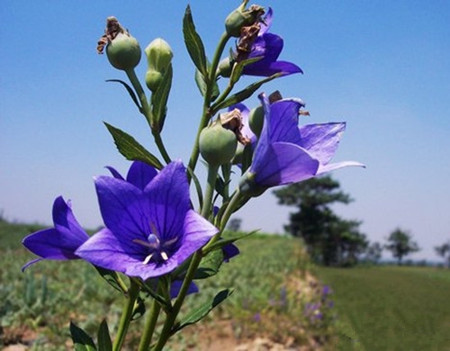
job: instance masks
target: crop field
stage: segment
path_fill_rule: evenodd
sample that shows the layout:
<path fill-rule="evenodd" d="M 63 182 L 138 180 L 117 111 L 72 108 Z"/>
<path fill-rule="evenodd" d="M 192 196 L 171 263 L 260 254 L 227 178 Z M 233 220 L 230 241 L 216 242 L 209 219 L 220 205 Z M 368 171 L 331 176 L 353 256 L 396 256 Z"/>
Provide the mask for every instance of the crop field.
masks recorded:
<path fill-rule="evenodd" d="M 283 237 L 256 235 L 238 243 L 242 254 L 222 266 L 221 271 L 213 279 L 197 281 L 201 293 L 189 296 L 188 306 L 193 309 L 224 288 L 233 287 L 234 293 L 198 325 L 190 327 L 168 346 L 166 350 L 233 350 L 236 346 L 262 338 L 268 342 L 294 348 L 304 344 L 304 350 L 326 349 L 332 340 L 333 308 L 329 297 L 322 286 L 308 273 L 311 264 L 298 240 Z M 104 282 L 91 265 L 81 261 L 44 261 L 31 266 L 24 274 L 20 270 L 21 266 L 33 257 L 20 246 L 20 239 L 31 231 L 37 230 L 38 226 L 17 225 L 0 222 L 0 337 L 0 347 L 10 345 L 26 345 L 31 350 L 66 350 L 71 348 L 68 324 L 72 321 L 94 336 L 102 319 L 106 317 L 110 329 L 114 335 L 122 306 L 121 295 Z M 144 317 L 132 323 L 127 343 L 129 351 L 135 349 Z"/>
<path fill-rule="evenodd" d="M 375 267 L 360 267 L 352 269 L 324 268 L 317 268 L 318 276 L 333 287 L 334 291 L 335 305 L 339 318 L 337 329 L 340 341 L 339 345 L 341 350 L 370 350 L 441 351 L 450 350 L 450 270 L 426 267 L 373 266 Z"/>

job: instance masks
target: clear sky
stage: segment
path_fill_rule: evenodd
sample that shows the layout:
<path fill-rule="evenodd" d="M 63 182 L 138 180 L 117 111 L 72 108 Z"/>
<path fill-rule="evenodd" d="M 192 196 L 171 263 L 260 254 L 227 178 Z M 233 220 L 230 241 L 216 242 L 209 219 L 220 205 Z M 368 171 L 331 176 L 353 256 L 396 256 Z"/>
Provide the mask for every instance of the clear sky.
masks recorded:
<path fill-rule="evenodd" d="M 297 63 L 306 73 L 280 79 L 263 87 L 267 93 L 279 89 L 285 97 L 298 96 L 304 100 L 311 115 L 306 122 L 347 121 L 347 130 L 335 160 L 356 160 L 367 164 L 367 170 L 354 168 L 337 171 L 333 174 L 356 201 L 350 205 L 335 208 L 343 217 L 363 220 L 361 228 L 371 240 L 383 241 L 397 225 L 410 231 L 423 250 L 412 258 L 435 258 L 433 247 L 450 238 L 450 1 L 322 1 L 306 0 L 302 1 L 260 1 L 261 5 L 274 7 L 272 31 L 284 37 L 285 45 L 281 58 Z M 181 23 L 186 3 L 182 1 L 110 1 L 26 1 L 2 0 L 0 4 L 0 133 L 0 208 L 7 219 L 51 224 L 51 209 L 54 198 L 59 195 L 72 200 L 74 212 L 82 225 L 96 228 L 101 222 L 91 176 L 105 173 L 103 165 L 113 165 L 125 173 L 129 163 L 118 154 L 102 121 L 106 121 L 132 134 L 152 151 L 156 152 L 146 125 L 123 89 L 104 80 L 112 78 L 125 79 L 124 74 L 112 68 L 105 57 L 96 54 L 96 41 L 103 33 L 106 16 L 115 15 L 139 41 L 143 48 L 156 37 L 162 37 L 170 43 L 174 52 L 174 79 L 167 120 L 163 136 L 173 157 L 188 159 L 200 113 L 201 99 L 193 80 L 193 69 L 182 40 Z M 195 22 L 210 57 L 223 30 L 223 21 L 229 12 L 239 5 L 238 1 L 221 1 L 191 0 L 191 6 Z M 252 202 L 236 216 L 242 217 L 244 228 L 280 232 L 288 217 L 289 207 L 277 207 L 275 198 L 270 191 Z M 146 63 L 144 58 L 137 71 L 141 78 L 145 73 Z M 253 97 L 248 105 L 255 105 L 258 101 Z"/>

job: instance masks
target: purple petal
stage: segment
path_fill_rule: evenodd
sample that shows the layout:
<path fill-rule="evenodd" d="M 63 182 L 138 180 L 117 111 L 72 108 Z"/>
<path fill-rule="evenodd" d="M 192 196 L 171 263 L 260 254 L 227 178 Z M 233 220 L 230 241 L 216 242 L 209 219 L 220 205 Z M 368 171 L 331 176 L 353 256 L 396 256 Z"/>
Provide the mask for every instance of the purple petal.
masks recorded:
<path fill-rule="evenodd" d="M 147 240 L 147 236 L 151 233 L 150 219 L 149 214 L 149 202 L 142 191 L 132 184 L 122 180 L 104 176 L 100 176 L 95 179 L 95 183 L 100 209 L 105 225 L 113 232 L 120 236 L 120 240 L 124 242 L 131 242 L 135 239 Z"/>
<path fill-rule="evenodd" d="M 320 163 L 310 155 L 307 151 L 300 147 L 290 143 L 279 142 L 270 145 L 264 158 L 264 163 L 260 163 L 252 165 L 251 172 L 256 174 L 255 179 L 258 184 L 269 187 L 297 182 L 313 177 L 316 173 Z"/>
<path fill-rule="evenodd" d="M 283 77 L 291 74 L 300 73 L 304 74 L 303 73 L 303 71 L 300 67 L 293 63 L 285 61 L 275 61 L 277 62 L 272 62 L 267 66 L 264 68 L 265 74 L 266 76 L 270 76 L 277 73 L 281 73 Z"/>
<path fill-rule="evenodd" d="M 270 124 L 270 133 L 269 133 L 271 142 L 290 142 L 299 145 L 301 138 L 298 130 L 299 112 L 300 108 L 304 106 L 304 103 L 299 99 L 284 99 L 267 106 L 265 112 L 269 114 Z"/>
<path fill-rule="evenodd" d="M 353 166 L 366 168 L 364 167 L 367 167 L 363 164 L 358 162 L 352 161 L 342 161 L 344 162 L 333 163 L 325 165 L 320 165 L 318 170 L 316 175 L 320 175 L 331 171 L 333 171 L 341 168 Z"/>
<path fill-rule="evenodd" d="M 261 23 L 261 27 L 259 32 L 258 35 L 262 35 L 267 32 L 270 28 L 272 23 L 273 12 L 272 8 L 269 7 L 268 11 L 264 18 L 264 23 Z"/>
<path fill-rule="evenodd" d="M 162 275 L 171 271 L 177 267 L 176 261 L 170 259 L 163 264 L 159 265 L 153 262 L 143 264 L 147 253 L 140 245 L 131 242 L 127 245 L 120 241 L 116 235 L 106 228 L 93 236 L 76 251 L 76 254 L 95 265 L 108 269 L 120 272 L 126 275 L 140 277 L 145 280 L 151 277 L 156 277 Z"/>
<path fill-rule="evenodd" d="M 211 238 L 213 236 L 218 233 L 218 229 L 212 225 L 212 224 L 193 210 L 191 208 L 187 213 L 185 218 L 183 232 L 183 241 L 180 248 L 168 260 L 176 260 L 178 266 L 196 251 L 206 244 Z"/>
<path fill-rule="evenodd" d="M 298 144 L 307 150 L 316 158 L 320 161 L 321 165 L 325 165 L 329 163 L 336 151 L 346 126 L 345 123 L 326 123 L 324 124 L 312 124 L 303 126 L 299 128 L 301 140 Z"/>
<path fill-rule="evenodd" d="M 119 172 L 114 168 L 110 166 L 106 166 L 105 168 L 107 168 L 111 173 L 114 178 L 122 180 L 125 180 Z"/>
<path fill-rule="evenodd" d="M 176 298 L 178 295 L 181 288 L 183 282 L 180 280 L 175 280 L 177 281 L 173 281 L 170 288 L 170 295 L 172 299 Z M 186 295 L 192 294 L 193 293 L 197 293 L 199 290 L 197 286 L 194 282 L 190 282 L 192 283 L 190 284 Z"/>
<path fill-rule="evenodd" d="M 89 237 L 77 222 L 69 206 L 61 196 L 55 199 L 53 206 L 53 217 L 55 228 L 44 229 L 29 235 L 23 239 L 22 244 L 29 250 L 35 254 L 45 259 L 60 260 L 76 259 L 78 258 L 74 253 L 79 246 L 89 238 Z M 31 264 L 38 261 L 33 261 L 24 266 L 24 269 Z"/>
<path fill-rule="evenodd" d="M 233 257 L 237 256 L 240 252 L 237 246 L 231 243 L 222 247 L 222 251 L 224 256 L 224 261 L 227 262 Z"/>
<path fill-rule="evenodd" d="M 24 272 L 27 268 L 35 263 L 36 263 L 43 260 L 43 258 L 38 258 L 34 259 L 28 262 L 23 266 L 21 267 L 21 271 Z"/>
<path fill-rule="evenodd" d="M 187 180 L 186 169 L 180 161 L 176 161 L 169 164 L 162 170 L 144 190 L 150 199 L 150 204 L 149 211 L 151 217 L 150 221 L 155 228 L 162 241 L 169 240 L 180 236 L 183 232 L 184 219 L 191 206 L 189 194 L 189 186 Z"/>
<path fill-rule="evenodd" d="M 153 167 L 144 162 L 138 161 L 134 161 L 130 167 L 127 176 L 127 181 L 138 187 L 139 189 L 143 190 L 157 174 L 157 170 Z"/>

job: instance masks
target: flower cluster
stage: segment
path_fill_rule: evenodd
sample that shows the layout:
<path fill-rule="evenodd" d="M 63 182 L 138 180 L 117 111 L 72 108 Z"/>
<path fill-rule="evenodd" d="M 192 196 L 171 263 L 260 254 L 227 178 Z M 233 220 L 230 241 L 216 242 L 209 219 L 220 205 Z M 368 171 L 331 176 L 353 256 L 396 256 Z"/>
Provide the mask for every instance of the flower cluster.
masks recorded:
<path fill-rule="evenodd" d="M 283 48 L 283 38 L 270 32 L 274 12 L 257 5 L 247 6 L 247 0 L 226 18 L 224 33 L 211 60 L 207 58 L 202 40 L 195 28 L 190 7 L 187 7 L 183 22 L 184 41 L 196 70 L 195 79 L 203 99 L 203 112 L 189 161 L 185 164 L 169 155 L 161 134 L 168 111 L 167 105 L 172 81 L 172 49 L 161 37 L 154 40 L 145 49 L 148 67 L 145 77 L 147 93 L 134 71 L 143 54 L 138 42 L 114 17 L 108 17 L 105 33 L 98 42 L 98 53 L 105 52 L 112 66 L 125 73 L 129 81 L 111 80 L 122 84 L 147 122 L 160 157 L 147 150 L 126 132 L 105 123 L 120 153 L 133 162 L 125 178 L 114 167 L 106 167 L 112 175 L 95 177 L 95 187 L 104 227 L 90 237 L 75 218 L 70 203 L 60 196 L 53 202 L 53 227 L 32 234 L 23 239 L 23 246 L 40 257 L 27 263 L 23 269 L 40 260 L 66 260 L 81 259 L 91 264 L 124 294 L 126 305 L 112 350 L 120 350 L 138 300 L 150 299 L 147 326 L 142 335 L 140 350 L 149 349 L 157 319 L 164 314 L 164 323 L 153 350 L 162 350 L 168 339 L 185 326 L 199 321 L 211 310 L 231 294 L 231 289 L 222 290 L 184 323 L 178 316 L 186 294 L 199 291 L 193 280 L 210 278 L 217 274 L 222 263 L 239 254 L 239 249 L 234 243 L 247 235 L 232 236 L 224 231 L 230 216 L 250 200 L 272 187 L 302 181 L 342 167 L 363 165 L 352 161 L 331 163 L 346 125 L 342 122 L 298 125 L 304 103 L 298 98 L 282 99 L 280 94 L 268 96 L 259 94 L 260 106 L 250 109 L 243 103 L 263 85 L 274 79 L 303 71 L 296 64 L 278 59 Z M 323 291 L 323 298 L 316 304 L 305 306 L 305 313 L 319 320 L 329 292 Z M 203 187 L 195 169 L 200 154 L 206 162 L 209 174 Z M 233 90 L 242 75 L 263 78 L 238 91 Z M 231 38 L 237 38 L 230 55 L 223 57 L 227 43 Z M 235 190 L 230 189 L 232 177 L 240 172 L 241 178 Z M 285 288 L 280 295 L 284 306 L 288 302 Z M 221 90 L 218 83 L 220 77 L 228 82 Z M 196 193 L 191 197 L 191 181 Z"/>

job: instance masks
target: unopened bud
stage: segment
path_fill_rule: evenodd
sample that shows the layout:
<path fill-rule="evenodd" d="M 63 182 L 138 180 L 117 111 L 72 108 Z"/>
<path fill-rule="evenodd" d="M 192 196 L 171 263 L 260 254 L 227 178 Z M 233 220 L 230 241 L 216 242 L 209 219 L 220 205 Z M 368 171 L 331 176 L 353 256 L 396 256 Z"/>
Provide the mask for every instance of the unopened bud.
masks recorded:
<path fill-rule="evenodd" d="M 258 5 L 253 5 L 248 8 L 250 9 L 244 9 L 249 0 L 245 0 L 238 8 L 228 15 L 225 22 L 225 27 L 228 34 L 233 37 L 241 37 L 241 30 L 243 27 L 250 26 L 256 23 L 261 21 L 261 18 L 264 13 L 264 8 Z"/>
<path fill-rule="evenodd" d="M 158 88 L 163 79 L 164 74 L 165 74 L 171 65 L 171 61 L 173 57 L 172 51 L 168 43 L 161 38 L 157 38 L 150 43 L 145 50 L 147 58 L 148 64 L 148 68 L 145 79 L 148 88 L 154 93 Z"/>
<path fill-rule="evenodd" d="M 121 70 L 129 70 L 135 68 L 140 61 L 141 55 L 141 49 L 137 40 L 129 34 L 127 30 L 123 28 L 115 17 L 108 17 L 105 33 L 99 40 L 97 48 L 98 53 L 102 53 L 106 44 L 106 51 L 108 59 L 112 66 Z"/>
<path fill-rule="evenodd" d="M 231 130 L 224 128 L 219 119 L 210 126 L 203 129 L 200 135 L 199 144 L 200 152 L 203 158 L 212 166 L 217 166 L 225 164 L 231 161 L 235 154 L 237 146 L 237 139 L 235 133 Z"/>
<path fill-rule="evenodd" d="M 264 113 L 262 105 L 252 109 L 249 114 L 249 125 L 252 131 L 259 137 L 261 133 L 263 127 L 264 121 Z"/>
<path fill-rule="evenodd" d="M 231 76 L 233 65 L 232 65 L 230 57 L 225 57 L 227 58 L 222 59 L 219 64 L 218 67 L 218 75 L 223 76 L 221 77 L 227 78 Z"/>

